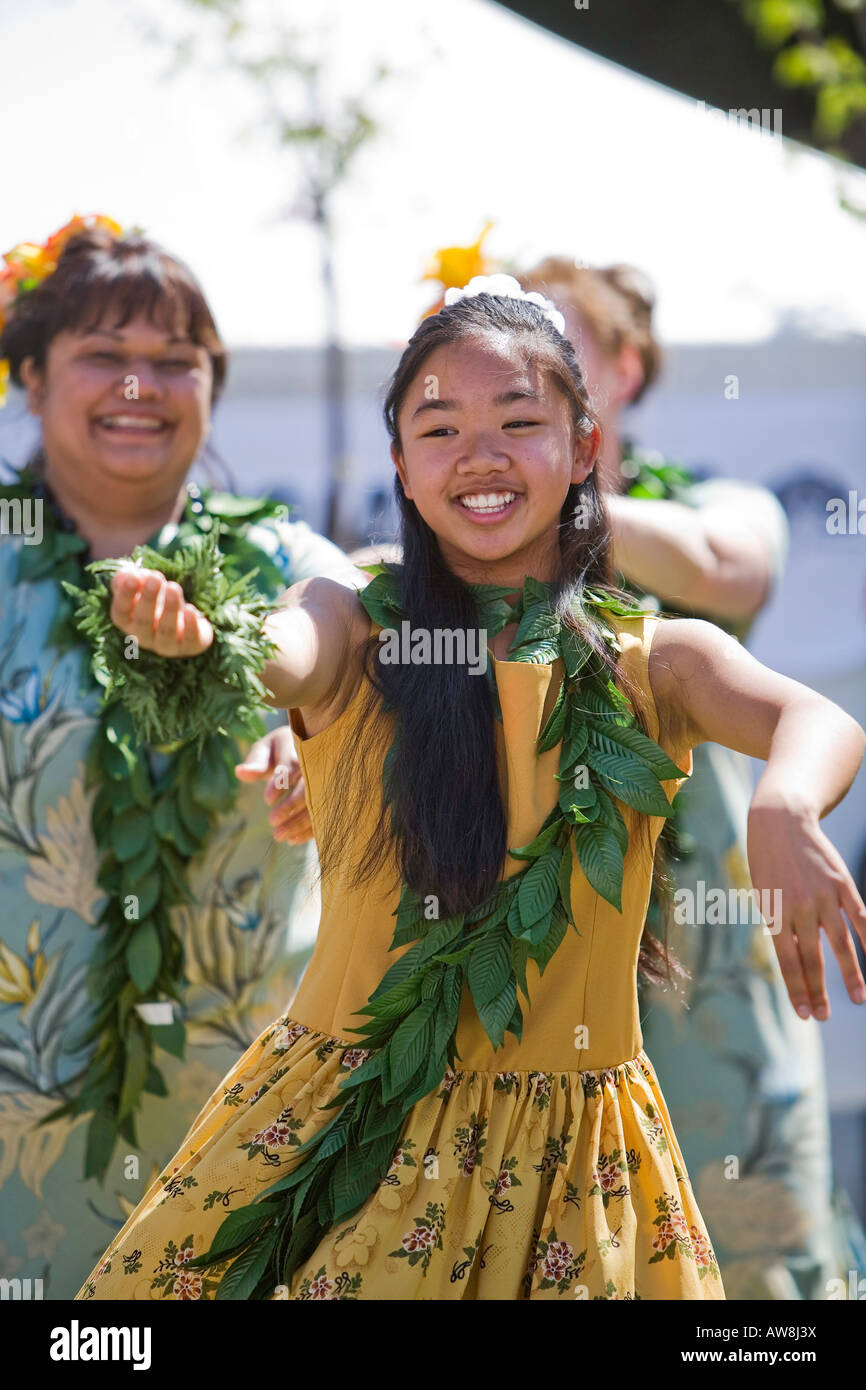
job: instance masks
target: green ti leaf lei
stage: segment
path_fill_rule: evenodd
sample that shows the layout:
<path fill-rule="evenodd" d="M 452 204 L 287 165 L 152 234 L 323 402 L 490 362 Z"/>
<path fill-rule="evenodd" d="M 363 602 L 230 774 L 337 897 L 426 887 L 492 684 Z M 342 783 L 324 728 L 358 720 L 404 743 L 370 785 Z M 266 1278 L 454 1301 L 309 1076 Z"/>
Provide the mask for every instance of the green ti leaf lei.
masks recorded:
<path fill-rule="evenodd" d="M 131 558 L 180 582 L 187 597 L 214 623 L 215 644 L 199 657 L 171 662 L 145 650 L 129 657 L 128 638 L 110 622 L 111 576 L 125 561 L 109 559 L 82 567 L 87 541 L 61 526 L 52 506 L 43 506 L 43 543 L 20 549 L 17 582 L 58 579 L 65 592 L 48 641 L 61 650 L 83 644 L 90 649 L 93 675 L 104 691 L 103 705 L 87 757 L 87 786 L 98 788 L 90 819 L 101 862 L 97 880 L 108 896 L 96 926 L 99 937 L 90 959 L 87 988 L 96 1009 L 69 1044 L 70 1052 L 92 1049 L 74 1097 L 44 1118 L 46 1124 L 63 1115 L 89 1114 L 84 1175 L 104 1177 L 119 1134 L 137 1147 L 133 1118 L 145 1092 L 165 1098 L 168 1088 L 154 1060 L 154 1046 L 182 1058 L 186 1031 L 177 1013 L 171 1024 L 151 1025 L 137 1012 L 137 1004 L 184 1000 L 183 948 L 170 923 L 170 908 L 194 900 L 187 878 L 189 862 L 205 848 L 216 815 L 231 808 L 239 790 L 233 769 L 239 757 L 236 737 L 260 737 L 264 688 L 258 674 L 272 648 L 262 635 L 262 620 L 271 607 L 259 590 L 274 596 L 286 586 L 279 567 L 248 533 L 257 522 L 286 514 L 285 506 L 261 499 L 237 497 L 191 486 L 181 522 L 153 539 L 160 549 L 138 546 Z M 15 486 L 0 488 L 0 496 L 24 498 L 43 488 L 38 474 L 26 467 Z M 150 750 L 163 754 L 158 771 Z"/>
<path fill-rule="evenodd" d="M 327 1108 L 340 1107 L 334 1117 L 297 1151 L 304 1156 L 295 1170 L 224 1220 L 209 1251 L 189 1262 L 201 1268 L 231 1262 L 218 1286 L 217 1299 L 267 1298 L 277 1284 L 285 1284 L 330 1228 L 357 1211 L 386 1173 L 411 1107 L 437 1088 L 448 1066 L 455 1066 L 457 1023 L 464 983 L 494 1049 L 501 1046 L 508 1031 L 521 1040 L 522 1018 L 518 989 L 529 1004 L 526 969 L 531 959 L 542 974 L 574 921 L 571 902 L 572 850 L 592 888 L 619 910 L 628 832 L 615 798 L 648 815 L 669 817 L 672 809 L 660 782 L 685 775 L 638 727 L 627 700 L 612 682 L 593 648 L 558 619 L 552 607 L 550 586 L 528 577 L 516 606 L 509 605 L 507 588 L 473 585 L 481 626 L 490 635 L 517 620 L 508 660 L 546 665 L 561 656 L 565 674 L 556 701 L 537 741 L 539 754 L 561 744 L 558 803 L 530 844 L 508 850 L 511 858 L 526 863 L 526 870 L 503 881 L 475 910 L 430 923 L 425 916 L 423 898 L 402 884 L 391 949 L 414 943 L 389 970 L 362 1011 L 370 1020 L 357 1030 L 372 1054 L 344 1080 Z M 397 627 L 403 617 L 398 564 L 367 567 L 376 575 L 359 597 L 371 618 L 383 627 Z M 639 616 L 641 612 L 604 593 L 586 590 L 583 599 L 613 647 L 617 637 L 604 615 Z M 388 800 L 386 764 L 382 790 Z"/>

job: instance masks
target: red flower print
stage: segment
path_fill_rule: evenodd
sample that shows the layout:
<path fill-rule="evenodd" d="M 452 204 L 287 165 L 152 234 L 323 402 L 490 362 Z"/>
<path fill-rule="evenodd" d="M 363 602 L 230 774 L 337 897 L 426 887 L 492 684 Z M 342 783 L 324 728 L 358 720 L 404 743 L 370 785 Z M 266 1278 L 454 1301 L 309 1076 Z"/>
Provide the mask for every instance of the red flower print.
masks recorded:
<path fill-rule="evenodd" d="M 501 1169 L 494 1190 L 494 1195 L 498 1197 L 504 1192 L 508 1190 L 512 1185 L 511 1175 L 507 1169 Z"/>
<path fill-rule="evenodd" d="M 692 1225 L 690 1231 L 692 1246 L 697 1266 L 709 1267 L 713 1262 L 712 1252 L 705 1236 L 696 1226 Z"/>
<path fill-rule="evenodd" d="M 652 1243 L 653 1248 L 660 1251 L 664 1251 L 676 1238 L 676 1233 L 674 1228 L 669 1220 L 665 1220 L 659 1225 L 657 1234 Z"/>
<path fill-rule="evenodd" d="M 409 1252 L 431 1249 L 435 1242 L 436 1232 L 432 1228 L 418 1226 L 402 1237 L 401 1245 Z"/>
<path fill-rule="evenodd" d="M 356 1069 L 362 1065 L 370 1055 L 370 1049 L 356 1048 L 352 1048 L 345 1051 L 342 1057 L 341 1066 L 352 1070 Z"/>
<path fill-rule="evenodd" d="M 573 1248 L 566 1242 L 556 1241 L 549 1244 L 541 1266 L 542 1272 L 542 1277 L 557 1282 L 561 1281 L 567 1275 L 573 1259 Z"/>
<path fill-rule="evenodd" d="M 462 1162 L 461 1167 L 461 1173 L 465 1176 L 471 1176 L 474 1171 L 477 1155 L 477 1147 L 474 1145 L 470 1145 Z"/>
<path fill-rule="evenodd" d="M 620 1177 L 620 1171 L 618 1167 L 615 1163 L 611 1162 L 606 1166 L 601 1168 L 600 1173 L 592 1175 L 603 1191 L 610 1191 L 619 1183 Z"/>
<path fill-rule="evenodd" d="M 175 1265 L 183 1265 L 194 1257 L 194 1249 L 193 1245 L 189 1245 L 177 1251 L 175 1258 Z"/>
<path fill-rule="evenodd" d="M 202 1292 L 202 1278 L 197 1272 L 183 1272 L 174 1280 L 173 1293 L 176 1298 L 187 1301 L 200 1299 Z"/>
<path fill-rule="evenodd" d="M 254 1136 L 252 1143 L 270 1147 L 280 1147 L 289 1143 L 291 1136 L 291 1131 L 287 1123 L 275 1122 Z"/>
<path fill-rule="evenodd" d="M 669 1219 L 677 1237 L 683 1241 L 688 1242 L 689 1236 L 688 1226 L 682 1213 L 677 1211 L 670 1214 Z"/>
<path fill-rule="evenodd" d="M 324 1300 L 331 1299 L 335 1285 L 326 1276 L 322 1275 L 312 1281 L 310 1288 L 310 1295 L 313 1300 Z"/>

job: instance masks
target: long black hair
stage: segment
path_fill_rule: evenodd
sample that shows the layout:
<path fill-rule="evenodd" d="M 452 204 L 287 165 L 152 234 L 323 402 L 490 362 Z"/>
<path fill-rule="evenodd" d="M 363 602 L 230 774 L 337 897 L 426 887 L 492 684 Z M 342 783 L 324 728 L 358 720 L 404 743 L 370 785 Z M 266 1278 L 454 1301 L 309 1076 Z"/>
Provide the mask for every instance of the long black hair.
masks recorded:
<path fill-rule="evenodd" d="M 395 712 L 395 736 L 385 775 L 387 802 L 354 870 L 354 884 L 365 882 L 393 854 L 402 880 L 423 898 L 436 897 L 439 917 L 474 908 L 487 898 L 500 878 L 507 853 L 506 822 L 497 763 L 491 690 L 465 663 L 382 663 L 379 635 L 371 635 L 361 658 L 371 686 L 362 717 L 374 719 L 383 709 Z M 597 423 L 588 403 L 583 376 L 573 348 L 537 303 L 485 293 L 462 299 L 423 320 L 404 351 L 389 386 L 384 404 L 385 424 L 393 444 L 400 450 L 399 414 L 409 388 L 432 353 L 440 347 L 506 336 L 521 352 L 527 364 L 548 372 L 569 403 L 573 430 L 586 437 Z M 646 732 L 639 693 L 616 667 L 616 657 L 582 598 L 585 588 L 612 590 L 609 528 L 593 470 L 580 485 L 570 484 L 558 518 L 559 561 L 553 582 L 553 601 L 560 619 L 592 646 L 599 671 L 618 681 Z M 398 475 L 394 481 L 402 545 L 401 600 L 411 629 L 478 630 L 479 620 L 473 592 L 444 561 L 436 535 L 407 496 Z M 337 832 L 320 851 L 323 874 L 335 856 L 334 840 L 345 846 L 349 836 Z M 652 958 L 663 961 L 649 944 L 642 953 L 645 973 L 652 973 Z M 339 779 L 343 788 L 359 781 L 345 765 Z M 363 755 L 361 738 L 346 755 L 352 763 Z M 581 525 L 574 524 L 579 505 Z"/>

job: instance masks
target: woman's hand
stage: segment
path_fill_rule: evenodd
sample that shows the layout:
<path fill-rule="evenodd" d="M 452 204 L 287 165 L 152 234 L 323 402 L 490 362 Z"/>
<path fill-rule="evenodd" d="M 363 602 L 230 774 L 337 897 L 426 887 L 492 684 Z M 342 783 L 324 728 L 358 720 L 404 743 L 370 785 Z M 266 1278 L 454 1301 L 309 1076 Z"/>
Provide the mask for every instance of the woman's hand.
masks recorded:
<path fill-rule="evenodd" d="M 236 766 L 236 774 L 241 781 L 254 782 L 272 774 L 264 789 L 265 802 L 274 808 L 268 813 L 275 840 L 298 844 L 310 840 L 314 834 L 305 798 L 305 784 L 295 749 L 291 729 L 286 726 L 276 729 L 252 744 L 243 762 Z"/>
<path fill-rule="evenodd" d="M 186 602 L 181 585 L 166 579 L 159 571 L 129 567 L 116 571 L 112 581 L 113 599 L 110 612 L 111 621 L 122 631 L 136 638 L 140 647 L 166 657 L 191 657 L 199 655 L 210 647 L 214 639 L 213 626 L 195 606 Z"/>
<path fill-rule="evenodd" d="M 785 805 L 781 797 L 761 796 L 760 787 L 750 810 L 748 826 L 748 854 L 753 886 L 757 890 L 780 890 L 781 917 L 768 924 L 792 1004 L 801 1018 L 828 1019 L 830 1012 L 826 988 L 820 930 L 824 929 L 838 963 L 850 998 L 856 1003 L 866 1003 L 866 989 L 845 915 L 866 949 L 866 907 L 840 854 L 821 829 L 813 809 Z"/>

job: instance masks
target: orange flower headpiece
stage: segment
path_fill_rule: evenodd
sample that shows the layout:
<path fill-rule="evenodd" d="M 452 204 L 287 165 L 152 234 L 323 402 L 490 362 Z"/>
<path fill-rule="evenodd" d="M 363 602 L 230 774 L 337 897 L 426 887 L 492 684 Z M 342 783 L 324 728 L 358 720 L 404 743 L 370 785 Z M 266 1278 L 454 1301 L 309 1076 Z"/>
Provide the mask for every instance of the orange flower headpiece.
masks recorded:
<path fill-rule="evenodd" d="M 0 332 L 13 306 L 23 297 L 36 288 L 55 271 L 60 255 L 71 237 L 81 231 L 97 229 L 107 230 L 117 237 L 123 236 L 123 229 L 118 223 L 103 215 L 94 214 L 83 217 L 76 215 L 42 244 L 20 242 L 2 257 L 3 264 L 0 268 Z M 0 358 L 0 406 L 4 405 L 9 373 L 9 362 Z"/>
<path fill-rule="evenodd" d="M 456 246 L 440 248 L 429 261 L 422 280 L 438 281 L 442 287 L 442 293 L 434 304 L 421 316 L 422 320 L 437 313 L 444 307 L 444 291 L 453 288 L 463 288 L 474 277 L 491 273 L 497 266 L 482 251 L 483 242 L 495 224 L 489 221 L 484 227 L 476 242 L 469 246 Z"/>

